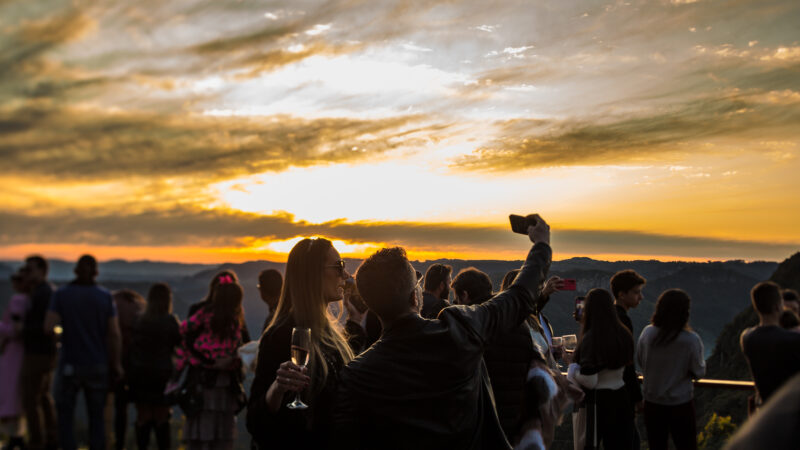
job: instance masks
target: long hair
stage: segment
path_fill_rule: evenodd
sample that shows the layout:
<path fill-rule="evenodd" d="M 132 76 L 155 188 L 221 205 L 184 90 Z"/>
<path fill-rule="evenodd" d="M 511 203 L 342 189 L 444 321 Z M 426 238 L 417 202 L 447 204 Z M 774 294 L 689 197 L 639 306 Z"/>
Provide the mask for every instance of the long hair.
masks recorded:
<path fill-rule="evenodd" d="M 243 326 L 244 320 L 242 304 L 243 290 L 241 286 L 236 282 L 231 280 L 225 283 L 220 282 L 214 289 L 211 305 L 207 307 L 212 312 L 212 316 L 210 320 L 210 329 L 216 335 L 224 339 L 233 337 L 237 331 Z"/>
<path fill-rule="evenodd" d="M 290 252 L 287 260 L 283 286 L 276 312 L 264 332 L 266 334 L 274 327 L 279 326 L 291 317 L 297 327 L 305 327 L 311 329 L 311 344 L 309 362 L 309 369 L 311 373 L 311 392 L 317 394 L 325 384 L 328 374 L 328 367 L 324 355 L 325 351 L 337 353 L 346 364 L 354 357 L 353 353 L 339 329 L 333 326 L 327 310 L 328 300 L 324 295 L 323 278 L 327 255 L 332 246 L 331 242 L 325 238 L 310 239 L 306 238 L 297 243 Z"/>
<path fill-rule="evenodd" d="M 690 309 L 690 298 L 687 293 L 679 289 L 669 289 L 661 294 L 658 299 L 656 304 L 655 311 L 651 319 L 652 325 L 658 328 L 658 332 L 653 342 L 654 345 L 668 344 L 678 337 L 681 331 L 688 328 L 688 324 Z"/>
<path fill-rule="evenodd" d="M 144 315 L 148 317 L 154 317 L 173 313 L 172 312 L 172 293 L 168 284 L 164 283 L 156 283 L 150 287 L 146 301 L 147 302 Z"/>
<path fill-rule="evenodd" d="M 233 282 L 238 284 L 239 282 L 237 275 L 233 270 L 229 269 L 225 269 L 217 273 L 210 281 L 209 286 L 208 293 L 202 302 L 213 302 L 214 295 L 216 287 L 219 285 L 220 281 L 223 277 L 228 276 L 232 279 Z"/>
<path fill-rule="evenodd" d="M 601 369 L 617 369 L 630 363 L 633 358 L 633 340 L 631 332 L 620 321 L 615 310 L 613 297 L 607 290 L 596 288 L 587 293 L 581 327 L 581 339 L 575 354 L 575 359 L 582 366 L 591 366 Z"/>

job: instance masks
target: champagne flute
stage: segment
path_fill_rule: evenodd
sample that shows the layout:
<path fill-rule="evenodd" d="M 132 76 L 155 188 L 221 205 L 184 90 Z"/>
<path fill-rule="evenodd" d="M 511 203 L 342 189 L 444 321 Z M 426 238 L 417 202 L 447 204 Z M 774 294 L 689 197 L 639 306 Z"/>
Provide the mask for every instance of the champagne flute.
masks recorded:
<path fill-rule="evenodd" d="M 561 337 L 555 336 L 551 338 L 551 351 L 553 358 L 557 361 L 561 359 L 563 350 L 563 341 Z"/>
<path fill-rule="evenodd" d="M 292 362 L 302 368 L 307 365 L 309 358 L 309 352 L 311 341 L 311 332 L 310 328 L 294 327 L 292 331 L 291 344 L 291 354 Z M 300 392 L 297 392 L 294 401 L 288 404 L 287 403 L 287 408 L 300 410 L 308 408 L 308 406 L 300 400 Z"/>
<path fill-rule="evenodd" d="M 577 347 L 577 336 L 573 334 L 569 335 L 566 335 L 562 337 L 565 349 L 567 352 L 571 353 L 575 351 Z"/>

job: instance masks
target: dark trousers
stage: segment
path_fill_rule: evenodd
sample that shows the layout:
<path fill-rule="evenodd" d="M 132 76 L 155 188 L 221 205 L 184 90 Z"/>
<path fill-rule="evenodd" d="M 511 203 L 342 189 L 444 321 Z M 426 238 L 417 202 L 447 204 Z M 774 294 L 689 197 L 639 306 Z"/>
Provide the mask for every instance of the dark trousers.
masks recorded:
<path fill-rule="evenodd" d="M 28 445 L 30 449 L 35 450 L 56 446 L 58 441 L 55 406 L 51 391 L 56 359 L 55 355 L 25 354 L 20 376 L 20 387 L 22 394 L 22 400 L 28 431 Z"/>
<path fill-rule="evenodd" d="M 82 390 L 85 398 L 89 421 L 89 449 L 94 450 L 106 450 L 104 410 L 109 387 L 107 366 L 75 366 L 64 364 L 59 367 L 56 383 L 55 393 L 59 424 L 58 428 L 61 446 L 62 450 L 75 450 L 77 446 L 74 431 L 74 418 L 78 392 Z"/>
<path fill-rule="evenodd" d="M 114 388 L 114 400 L 113 404 L 114 414 L 113 422 L 115 449 L 120 450 L 124 449 L 126 440 L 126 434 L 128 423 L 128 405 L 130 401 L 128 387 L 125 381 L 119 381 Z"/>
<path fill-rule="evenodd" d="M 602 389 L 591 391 L 587 394 L 587 416 L 586 449 L 597 449 L 601 442 L 604 449 L 623 450 L 633 450 L 634 422 L 634 412 L 631 408 L 627 389 L 624 387 L 616 390 Z"/>
<path fill-rule="evenodd" d="M 647 431 L 650 450 L 668 450 L 668 437 L 671 435 L 677 450 L 697 450 L 695 407 L 693 401 L 677 405 L 661 405 L 645 401 L 645 423 Z"/>

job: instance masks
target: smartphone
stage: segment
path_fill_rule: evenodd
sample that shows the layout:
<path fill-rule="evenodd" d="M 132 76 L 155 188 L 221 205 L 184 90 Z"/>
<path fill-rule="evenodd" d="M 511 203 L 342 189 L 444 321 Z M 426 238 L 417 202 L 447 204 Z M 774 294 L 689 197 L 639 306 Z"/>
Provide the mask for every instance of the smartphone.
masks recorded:
<path fill-rule="evenodd" d="M 562 287 L 560 290 L 569 291 L 575 291 L 576 289 L 576 284 L 577 284 L 575 279 L 563 279 L 562 282 L 563 282 Z"/>
<path fill-rule="evenodd" d="M 513 233 L 516 233 L 528 235 L 528 226 L 536 226 L 536 220 L 534 216 L 530 215 L 525 217 L 518 215 L 510 214 L 509 219 Z"/>
<path fill-rule="evenodd" d="M 575 298 L 575 308 L 573 314 L 574 319 L 579 322 L 582 320 L 585 298 L 584 296 L 579 296 Z"/>

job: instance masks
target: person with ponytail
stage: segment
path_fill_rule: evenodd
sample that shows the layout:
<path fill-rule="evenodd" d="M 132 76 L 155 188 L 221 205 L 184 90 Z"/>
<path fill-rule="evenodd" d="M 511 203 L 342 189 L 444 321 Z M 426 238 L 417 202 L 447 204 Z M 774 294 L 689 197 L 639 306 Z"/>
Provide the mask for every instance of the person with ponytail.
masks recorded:
<path fill-rule="evenodd" d="M 624 367 L 633 360 L 634 345 L 632 335 L 619 319 L 614 306 L 614 298 L 607 290 L 595 288 L 587 292 L 578 346 L 574 354 L 574 361 L 569 368 L 568 377 L 582 386 L 586 392 L 587 420 L 585 439 L 585 449 L 597 449 L 602 441 L 603 448 L 625 450 L 633 449 L 634 412 L 630 407 L 629 395 L 623 379 Z"/>
<path fill-rule="evenodd" d="M 241 386 L 241 362 L 236 351 L 243 343 L 244 315 L 242 305 L 243 289 L 236 279 L 227 273 L 219 276 L 210 303 L 200 308 L 181 324 L 182 345 L 178 350 L 176 370 L 180 372 L 187 363 L 193 369 L 189 377 L 200 386 L 199 411 L 183 411 L 187 414 L 183 435 L 189 450 L 232 449 L 236 438 L 236 415 L 244 405 L 246 399 Z"/>
<path fill-rule="evenodd" d="M 643 370 L 645 407 L 644 411 L 649 447 L 654 450 L 667 450 L 668 440 L 670 434 L 677 449 L 697 449 L 695 409 L 693 399 L 693 380 L 702 377 L 705 373 L 705 365 L 702 339 L 689 328 L 690 297 L 683 290 L 671 289 L 662 293 L 657 301 L 655 311 L 648 326 L 643 330 L 638 340 L 637 353 L 638 363 Z"/>
<path fill-rule="evenodd" d="M 362 349 L 352 349 L 344 332 L 328 312 L 328 304 L 343 300 L 345 281 L 350 277 L 338 252 L 329 240 L 323 238 L 311 239 L 306 238 L 297 243 L 289 253 L 283 286 L 277 308 L 260 341 L 256 372 L 248 404 L 247 427 L 256 445 L 260 448 L 280 449 L 325 448 L 325 437 L 328 431 L 331 402 L 334 395 L 339 371 Z M 293 327 L 309 328 L 311 337 L 308 365 L 302 368 L 292 363 L 290 356 L 291 336 Z M 365 315 L 345 301 L 349 319 L 345 329 L 351 333 L 364 333 L 361 324 Z M 298 392 L 308 410 L 290 410 L 287 406 Z M 354 339 L 350 342 L 363 342 L 363 339 Z"/>

